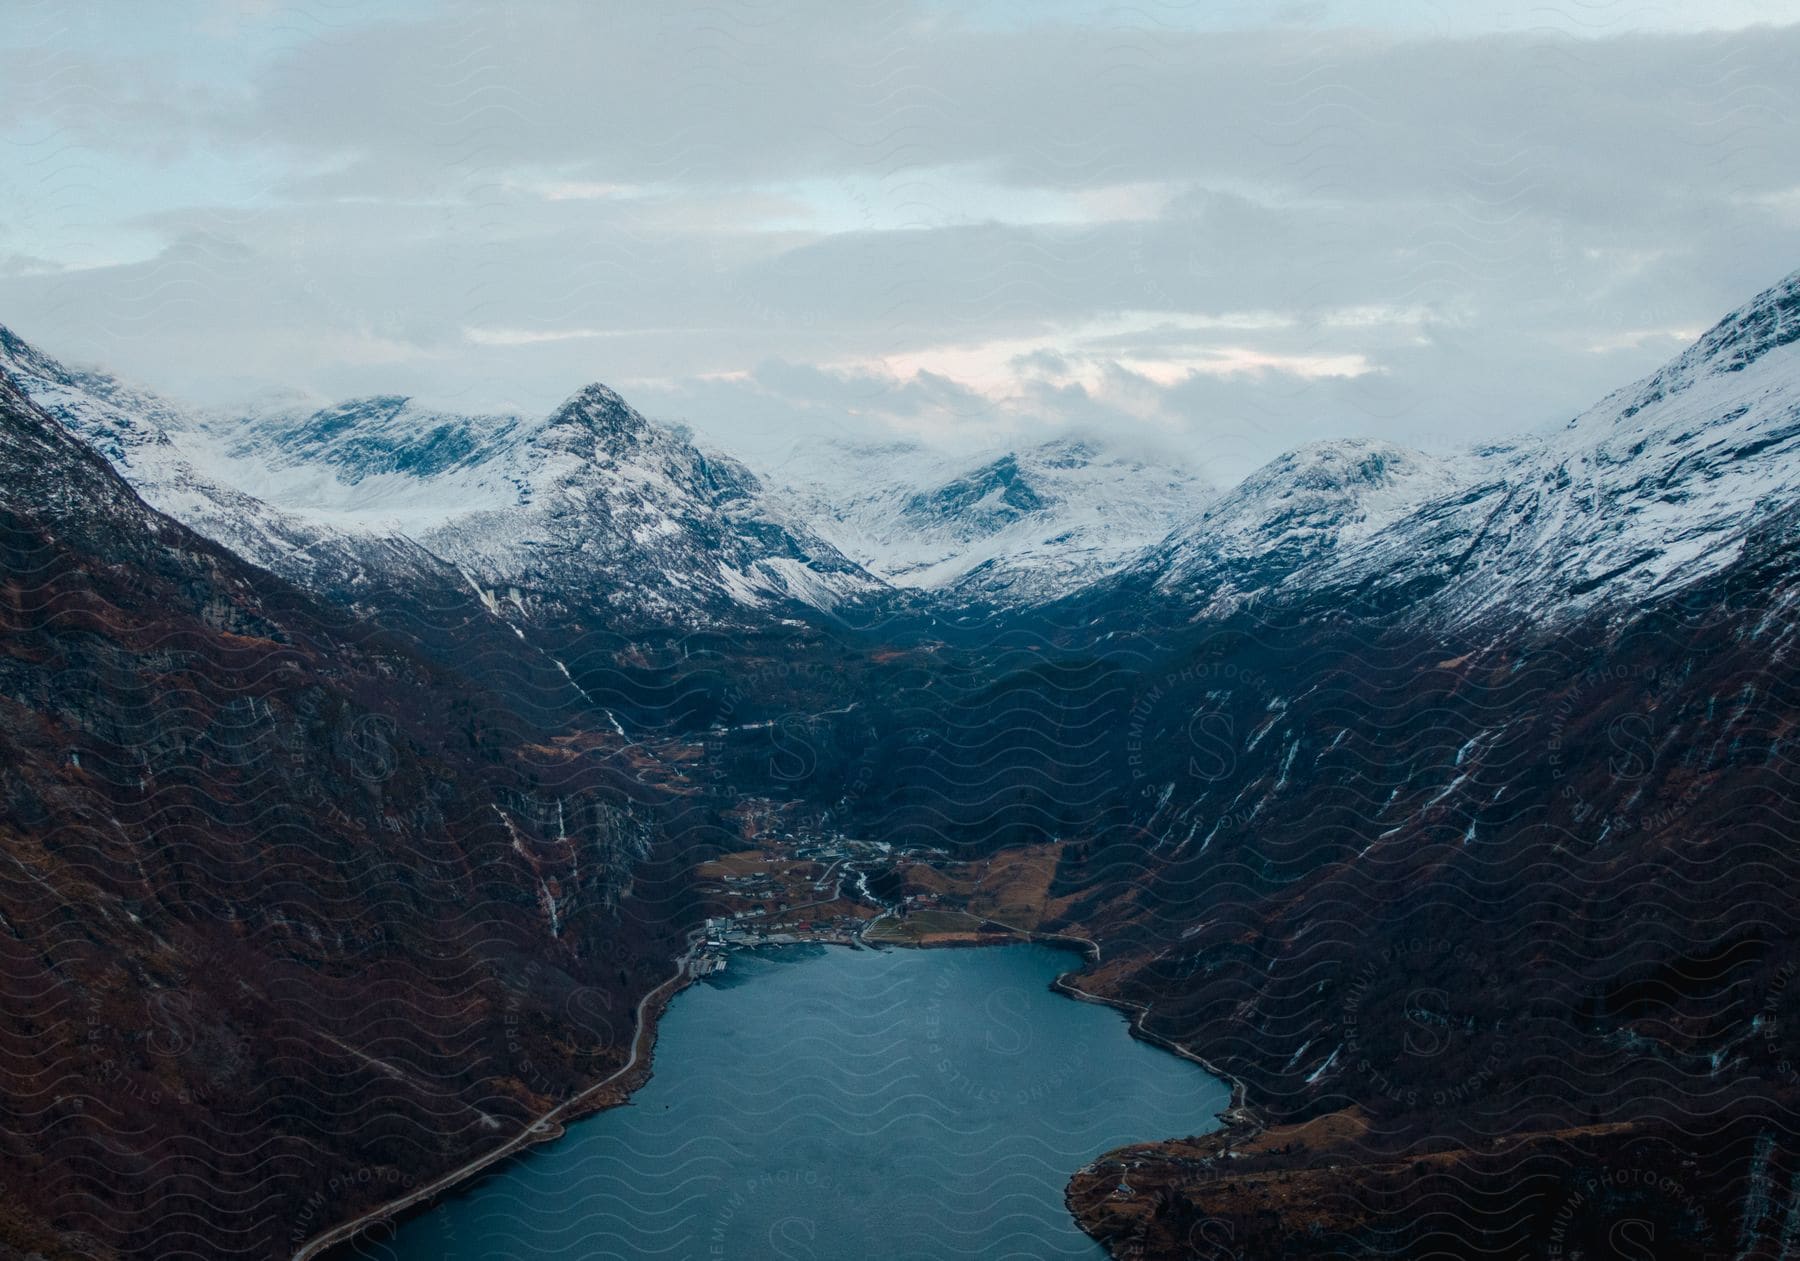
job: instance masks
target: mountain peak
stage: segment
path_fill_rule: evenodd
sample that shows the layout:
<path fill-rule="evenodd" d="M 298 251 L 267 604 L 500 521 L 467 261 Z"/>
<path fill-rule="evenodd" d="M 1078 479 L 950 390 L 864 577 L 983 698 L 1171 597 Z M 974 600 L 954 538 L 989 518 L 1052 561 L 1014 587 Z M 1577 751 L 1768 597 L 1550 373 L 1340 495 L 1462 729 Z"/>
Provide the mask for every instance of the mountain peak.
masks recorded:
<path fill-rule="evenodd" d="M 615 391 L 602 383 L 593 382 L 578 391 L 553 414 L 552 423 L 578 422 L 591 429 L 623 435 L 637 435 L 649 428 L 649 422 Z"/>
<path fill-rule="evenodd" d="M 1800 271 L 1796 271 L 1723 317 L 1685 351 L 1640 385 L 1612 397 L 1620 403 L 1617 420 L 1629 420 L 1646 407 L 1686 390 L 1701 379 L 1744 371 L 1769 353 L 1800 340 Z"/>
<path fill-rule="evenodd" d="M 914 442 L 826 442 L 785 469 L 786 492 L 837 548 L 897 586 L 949 593 L 959 604 L 970 600 L 1018 605 L 1058 597 L 1125 564 L 1141 550 L 1162 539 L 1213 493 L 1203 479 L 1174 460 L 1152 465 L 1098 438 L 1066 434 L 1038 444 L 971 455 L 934 450 Z"/>
<path fill-rule="evenodd" d="M 910 516 L 929 518 L 960 518 L 973 524 L 985 534 L 1005 523 L 1044 508 L 1046 501 L 1022 470 L 1016 455 L 1009 452 L 966 474 L 930 490 L 917 492 L 907 500 L 904 510 Z"/>
<path fill-rule="evenodd" d="M 0 365 L 51 381 L 65 382 L 70 375 L 62 365 L 19 336 L 5 325 L 0 325 Z"/>
<path fill-rule="evenodd" d="M 1312 442 L 1277 457 L 1247 479 L 1244 485 L 1261 490 L 1272 487 L 1287 491 L 1296 490 L 1354 493 L 1358 488 L 1379 487 L 1413 472 L 1423 458 L 1421 453 L 1387 441 L 1364 438 L 1344 438 Z"/>
<path fill-rule="evenodd" d="M 1473 475 L 1466 460 L 1442 458 L 1379 439 L 1350 438 L 1313 442 L 1277 457 L 1256 471 L 1133 565 L 1134 572 L 1151 575 L 1160 590 L 1184 592 L 1214 611 L 1225 611 L 1260 591 L 1273 590 L 1295 573 L 1371 536 L 1437 498 L 1456 490 Z"/>
<path fill-rule="evenodd" d="M 572 401 L 600 403 L 628 411 L 632 410 L 619 393 L 603 383 L 595 381 L 584 386 L 572 397 Z"/>
<path fill-rule="evenodd" d="M 1771 350 L 1800 340 L 1800 271 L 1796 271 L 1722 319 L 1700 339 L 1694 348 L 1719 371 L 1739 371 Z"/>

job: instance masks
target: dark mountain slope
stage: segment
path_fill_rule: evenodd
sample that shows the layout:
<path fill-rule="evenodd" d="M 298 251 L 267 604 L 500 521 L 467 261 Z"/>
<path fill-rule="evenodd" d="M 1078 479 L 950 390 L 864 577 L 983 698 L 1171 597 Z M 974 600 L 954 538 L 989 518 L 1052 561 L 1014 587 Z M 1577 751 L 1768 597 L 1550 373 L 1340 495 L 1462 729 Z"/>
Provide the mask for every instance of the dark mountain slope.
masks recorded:
<path fill-rule="evenodd" d="M 625 1058 L 636 998 L 669 975 L 679 946 L 681 884 L 666 880 L 650 788 L 605 768 L 608 734 L 549 730 L 482 686 L 432 663 L 401 636 L 362 624 L 236 558 L 144 505 L 98 456 L 73 440 L 0 376 L 0 947 L 0 1140 L 7 1172 L 0 1246 L 47 1255 L 281 1255 L 326 1224 L 515 1134 L 530 1119 Z"/>
<path fill-rule="evenodd" d="M 1799 1211 L 1800 1011 L 1800 862 L 1790 842 L 1800 786 L 1800 507 L 1768 504 L 1749 525 L 1734 559 L 1674 595 L 1625 612 L 1616 603 L 1549 626 L 1495 618 L 1451 631 L 1395 611 L 1287 604 L 1269 621 L 1249 609 L 1197 624 L 1138 605 L 1084 610 L 1081 623 L 907 653 L 885 669 L 875 744 L 829 790 L 849 803 L 851 832 L 973 856 L 996 847 L 1064 842 L 1043 927 L 1097 940 L 1102 961 L 1079 978 L 1084 990 L 1147 1009 L 1145 1028 L 1196 1050 L 1244 1084 L 1249 1108 L 1222 1142 L 1160 1145 L 1116 1154 L 1086 1170 L 1072 1188 L 1079 1217 L 1121 1257 L 1312 1256 L 1591 1255 L 1618 1221 L 1650 1222 L 1662 1256 L 1776 1256 Z"/>
<path fill-rule="evenodd" d="M 1650 1221 L 1660 1256 L 1775 1256 L 1798 1213 L 1795 971 L 1800 967 L 1800 864 L 1789 841 L 1800 778 L 1800 700 L 1791 666 L 1800 596 L 1800 537 L 1792 509 L 1766 520 L 1739 561 L 1668 606 L 1614 625 L 1596 616 L 1560 635 L 1528 632 L 1472 645 L 1400 635 L 1332 641 L 1332 631 L 1198 643 L 1173 672 L 1256 680 L 1224 703 L 1191 684 L 1177 707 L 1222 717 L 1156 758 L 1151 775 L 1171 777 L 1180 807 L 1141 814 L 1137 837 L 1119 828 L 1059 875 L 1063 887 L 1098 895 L 1082 923 L 1104 940 L 1110 959 L 1091 988 L 1149 1007 L 1148 1028 L 1196 1047 L 1245 1083 L 1255 1118 L 1231 1132 L 1232 1157 L 1216 1143 L 1125 1152 L 1086 1171 L 1073 1189 L 1083 1222 L 1122 1255 L 1193 1256 L 1193 1239 L 1228 1240 L 1251 1256 L 1426 1256 L 1452 1250 L 1553 1257 L 1605 1242 L 1607 1220 Z M 1223 760 L 1203 733 L 1237 731 Z"/>
<path fill-rule="evenodd" d="M 1079 981 L 1088 991 L 1146 1009 L 1145 1028 L 1195 1049 L 1243 1083 L 1249 1108 L 1222 1142 L 1153 1145 L 1098 1161 L 1072 1187 L 1077 1214 L 1120 1257 L 1605 1255 L 1613 1225 L 1643 1221 L 1659 1256 L 1778 1256 L 1800 1236 L 1799 1013 L 1800 864 L 1790 843 L 1799 791 L 1800 496 L 1795 489 L 1790 282 L 1726 319 L 1754 340 L 1711 335 L 1661 377 L 1706 387 L 1633 388 L 1597 407 L 1546 455 L 1506 459 L 1503 478 L 1404 509 L 1346 550 L 1338 526 L 1372 522 L 1361 491 L 1384 478 L 1311 477 L 1289 494 L 1272 468 L 1246 533 L 1230 523 L 1232 501 L 1179 549 L 1199 561 L 1206 535 L 1245 539 L 1250 565 L 1194 565 L 1160 588 L 1130 575 L 1009 624 L 1006 632 L 920 657 L 884 702 L 895 720 L 878 737 L 869 784 L 856 800 L 858 831 L 975 854 L 990 846 L 1065 842 L 1044 926 L 1097 940 L 1102 961 Z M 1488 531 L 1477 500 L 1511 488 L 1520 514 Z M 1700 369 L 1701 350 L 1722 347 L 1729 362 Z M 1643 542 L 1642 566 L 1617 568 Z"/>

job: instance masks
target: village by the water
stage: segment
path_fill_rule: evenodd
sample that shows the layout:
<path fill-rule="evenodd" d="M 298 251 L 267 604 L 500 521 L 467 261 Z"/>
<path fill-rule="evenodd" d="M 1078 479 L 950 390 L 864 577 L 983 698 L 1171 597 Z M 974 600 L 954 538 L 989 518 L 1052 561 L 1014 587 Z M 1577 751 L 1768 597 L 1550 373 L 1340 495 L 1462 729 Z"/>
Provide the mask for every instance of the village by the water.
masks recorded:
<path fill-rule="evenodd" d="M 971 862 L 957 862 L 939 848 L 898 848 L 885 842 L 834 836 L 806 837 L 764 833 L 751 848 L 725 854 L 698 867 L 699 889 L 710 900 L 704 940 L 693 958 L 692 975 L 702 977 L 726 970 L 732 949 L 811 943 L 851 946 L 946 945 L 1008 940 L 1033 933 L 1062 907 L 1048 894 L 1062 846 L 1000 852 Z"/>

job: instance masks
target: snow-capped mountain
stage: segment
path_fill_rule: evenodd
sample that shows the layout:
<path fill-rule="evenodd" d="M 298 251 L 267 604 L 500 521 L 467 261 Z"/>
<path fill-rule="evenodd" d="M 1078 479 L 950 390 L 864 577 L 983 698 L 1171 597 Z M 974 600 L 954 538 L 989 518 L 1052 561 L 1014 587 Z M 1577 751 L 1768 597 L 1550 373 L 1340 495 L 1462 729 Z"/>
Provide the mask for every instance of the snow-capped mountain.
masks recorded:
<path fill-rule="evenodd" d="M 1119 579 L 1184 602 L 1199 616 L 1230 610 L 1247 600 L 1403 603 L 1443 626 L 1464 623 L 1505 610 L 1540 618 L 1572 616 L 1605 602 L 1642 602 L 1680 589 L 1732 562 L 1759 521 L 1800 496 L 1800 272 L 1733 312 L 1659 372 L 1602 400 L 1560 431 L 1444 457 L 1363 440 L 1317 444 L 1277 458 L 1132 564 Z"/>
<path fill-rule="evenodd" d="M 1655 374 L 1607 397 L 1555 434 L 1488 452 L 1468 487 L 1399 521 L 1326 581 L 1372 589 L 1409 587 L 1426 594 L 1426 607 L 1441 622 L 1467 621 L 1501 609 L 1565 615 L 1605 604 L 1640 604 L 1672 594 L 1732 563 L 1759 522 L 1800 496 L 1800 272 L 1725 316 L 1695 344 Z"/>
<path fill-rule="evenodd" d="M 1224 612 L 1344 553 L 1350 553 L 1421 505 L 1453 491 L 1470 476 L 1477 457 L 1436 457 L 1381 441 L 1350 439 L 1312 444 L 1272 460 L 1168 537 L 1136 558 L 1122 577 L 1150 583 L 1158 592 L 1196 603 L 1204 613 Z"/>
<path fill-rule="evenodd" d="M 1205 478 L 1170 461 L 1148 459 L 1092 439 L 1064 439 L 972 460 L 943 455 L 914 444 L 826 444 L 806 466 L 786 469 L 790 490 L 821 536 L 891 584 L 958 598 L 979 598 L 1007 604 L 1025 604 L 1062 595 L 1115 570 L 1191 515 L 1214 494 Z"/>
<path fill-rule="evenodd" d="M 209 420 L 207 426 L 233 465 L 233 479 L 284 509 L 349 533 L 402 533 L 455 565 L 488 599 L 514 602 L 523 613 L 536 600 L 564 606 L 584 603 L 639 615 L 676 619 L 793 602 L 821 609 L 881 590 L 882 585 L 786 514 L 742 463 L 698 447 L 684 430 L 651 422 L 604 385 L 593 383 L 547 417 L 443 414 L 394 395 Z"/>
<path fill-rule="evenodd" d="M 895 587 L 1017 605 L 1060 596 L 1117 569 L 1194 513 L 1214 492 L 1198 474 L 1093 440 L 1066 439 L 969 460 L 910 444 L 824 444 L 802 468 L 789 465 L 774 492 L 738 460 L 697 446 L 685 429 L 650 422 L 605 385 L 589 385 L 549 417 L 447 412 L 395 394 L 328 403 L 288 393 L 248 409 L 200 414 L 96 372 L 70 369 L 0 329 L 0 359 L 32 399 L 108 458 L 153 505 L 260 565 L 313 589 L 354 596 L 368 581 L 438 581 L 446 561 L 489 602 L 578 601 L 650 617 L 679 619 L 793 602 L 824 610 Z"/>
<path fill-rule="evenodd" d="M 405 396 L 381 396 L 329 402 L 306 396 L 277 396 L 244 410 L 221 411 L 202 416 L 198 425 L 225 464 L 233 483 L 307 519 L 363 533 L 397 530 L 416 536 L 473 513 L 512 509 L 529 500 L 533 464 L 525 445 L 546 420 L 514 414 L 468 415 L 427 407 Z"/>
<path fill-rule="evenodd" d="M 371 577 L 471 586 L 489 606 L 591 608 L 675 622 L 802 606 L 826 610 L 901 586 L 929 598 L 1020 606 L 1057 599 L 1098 582 L 1184 605 L 1193 617 L 1223 613 L 1254 599 L 1400 602 L 1448 624 L 1515 607 L 1546 616 L 1674 590 L 1729 563 L 1760 513 L 1800 495 L 1800 272 L 1733 312 L 1660 372 L 1605 399 L 1559 431 L 1445 456 L 1363 439 L 1314 444 L 1275 459 L 1222 497 L 1176 462 L 1141 458 L 1095 440 L 1067 439 L 969 460 L 910 444 L 822 444 L 783 468 L 773 489 L 735 459 L 699 448 L 684 429 L 651 422 L 604 385 L 587 386 L 549 417 L 449 414 L 396 395 L 201 417 L 99 373 L 70 370 L 0 329 L 0 360 L 30 397 L 115 464 L 152 504 L 265 567 L 312 588 L 351 594 Z"/>
<path fill-rule="evenodd" d="M 610 609 L 629 618 L 684 621 L 794 603 L 822 610 L 886 587 L 778 508 L 754 475 L 734 459 L 700 450 L 683 431 L 650 422 L 602 384 L 586 387 L 549 417 L 441 414 L 396 396 L 363 399 L 322 407 L 286 405 L 245 414 L 197 415 L 99 373 L 69 370 L 7 332 L 0 342 L 5 367 L 34 401 L 111 461 L 153 505 L 260 565 L 311 588 L 351 596 L 373 571 L 389 582 L 450 579 L 474 588 L 492 609 L 505 600 L 527 614 L 534 603 Z"/>
<path fill-rule="evenodd" d="M 245 468 L 231 464 L 195 417 L 173 403 L 102 373 L 67 368 L 0 326 L 0 365 L 27 397 L 109 461 L 148 503 L 247 559 L 301 585 L 340 596 L 354 597 L 372 573 L 414 583 L 442 565 L 411 541 L 390 532 L 347 533 L 303 514 L 281 510 L 243 487 Z"/>

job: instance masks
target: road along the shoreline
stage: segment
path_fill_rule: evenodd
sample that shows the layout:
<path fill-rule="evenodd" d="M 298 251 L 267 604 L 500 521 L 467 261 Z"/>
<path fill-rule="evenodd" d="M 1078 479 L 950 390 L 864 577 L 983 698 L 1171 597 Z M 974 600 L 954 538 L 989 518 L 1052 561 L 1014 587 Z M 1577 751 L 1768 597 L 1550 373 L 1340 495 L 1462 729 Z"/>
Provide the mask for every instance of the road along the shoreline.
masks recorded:
<path fill-rule="evenodd" d="M 630 1056 L 620 1068 L 536 1119 L 507 1142 L 430 1181 L 312 1238 L 293 1254 L 293 1261 L 310 1261 L 366 1229 L 395 1218 L 425 1204 L 506 1159 L 537 1144 L 553 1140 L 563 1133 L 563 1122 L 590 1113 L 595 1097 L 623 1080 L 649 1061 L 656 1037 L 657 1016 L 692 979 L 692 964 L 705 942 L 699 932 L 691 934 L 675 974 L 639 999 Z M 1114 1008 L 1128 1015 L 1131 1034 L 1191 1062 L 1231 1087 L 1230 1105 L 1219 1117 L 1230 1126 L 1261 1128 L 1245 1101 L 1245 1084 L 1184 1045 L 1143 1027 L 1150 1008 L 1130 1001 L 1093 994 L 1072 982 L 1080 968 L 1054 977 L 1051 989 L 1075 1000 Z M 1072 934 L 1035 931 L 995 920 L 989 921 L 1011 933 L 1007 941 L 1030 942 L 1080 951 L 1091 966 L 1100 962 L 1101 952 L 1098 942 Z M 932 948 L 916 943 L 884 942 L 866 947 Z M 946 949 L 965 943 L 944 943 Z"/>
<path fill-rule="evenodd" d="M 621 1081 L 648 1060 L 655 1040 L 655 1015 L 691 980 L 690 969 L 703 940 L 700 933 L 691 933 L 674 975 L 639 999 L 630 1056 L 622 1067 L 531 1122 L 511 1140 L 435 1179 L 310 1239 L 293 1254 L 293 1261 L 308 1261 L 369 1227 L 391 1219 L 430 1200 L 497 1163 L 533 1145 L 554 1139 L 562 1133 L 562 1122 L 581 1113 L 597 1094 Z"/>

